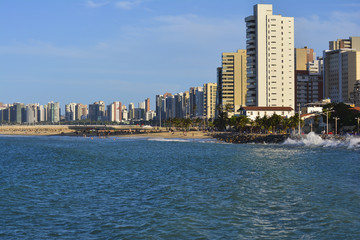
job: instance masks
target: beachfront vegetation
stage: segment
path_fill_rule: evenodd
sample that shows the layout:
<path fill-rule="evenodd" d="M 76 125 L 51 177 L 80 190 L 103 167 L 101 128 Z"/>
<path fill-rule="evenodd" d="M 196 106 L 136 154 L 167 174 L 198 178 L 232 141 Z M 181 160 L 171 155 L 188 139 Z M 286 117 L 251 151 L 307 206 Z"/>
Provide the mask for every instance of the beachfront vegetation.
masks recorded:
<path fill-rule="evenodd" d="M 221 130 L 220 131 L 233 129 L 240 132 L 253 133 L 285 133 L 290 131 L 288 130 L 293 130 L 298 127 L 299 121 L 299 115 L 297 114 L 289 118 L 286 118 L 279 115 L 275 114 L 271 116 L 258 117 L 254 120 L 249 119 L 248 117 L 243 115 L 237 116 L 232 116 L 231 118 L 227 118 L 227 114 L 220 113 L 219 118 L 215 119 L 214 124 L 217 130 Z M 300 124 L 303 125 L 303 121 L 300 121 Z"/>

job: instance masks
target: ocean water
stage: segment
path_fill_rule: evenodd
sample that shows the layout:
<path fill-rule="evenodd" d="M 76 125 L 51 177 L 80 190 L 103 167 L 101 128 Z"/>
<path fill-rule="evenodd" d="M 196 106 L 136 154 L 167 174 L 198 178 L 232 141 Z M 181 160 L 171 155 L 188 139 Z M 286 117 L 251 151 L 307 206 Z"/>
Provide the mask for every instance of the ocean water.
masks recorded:
<path fill-rule="evenodd" d="M 0 136 L 0 239 L 7 239 L 360 239 L 360 139 L 350 138 L 347 142 L 323 141 L 313 134 L 301 141 L 288 141 L 279 145 L 259 145 L 255 144 L 237 145 L 198 140 L 132 139 L 113 138 L 35 137 Z"/>

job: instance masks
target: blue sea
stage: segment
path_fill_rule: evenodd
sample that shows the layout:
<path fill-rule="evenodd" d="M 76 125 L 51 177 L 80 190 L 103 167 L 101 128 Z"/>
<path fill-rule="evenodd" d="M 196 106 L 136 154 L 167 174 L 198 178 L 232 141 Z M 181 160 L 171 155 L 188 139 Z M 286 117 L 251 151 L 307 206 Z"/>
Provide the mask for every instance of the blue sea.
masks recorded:
<path fill-rule="evenodd" d="M 0 136 L 0 239 L 7 239 L 360 239 L 360 152 L 359 139 L 351 138 L 347 142 L 325 141 L 315 136 L 299 141 L 290 140 L 278 145 L 250 144 L 239 145 L 227 144 L 209 140 L 150 139 L 50 137 Z"/>

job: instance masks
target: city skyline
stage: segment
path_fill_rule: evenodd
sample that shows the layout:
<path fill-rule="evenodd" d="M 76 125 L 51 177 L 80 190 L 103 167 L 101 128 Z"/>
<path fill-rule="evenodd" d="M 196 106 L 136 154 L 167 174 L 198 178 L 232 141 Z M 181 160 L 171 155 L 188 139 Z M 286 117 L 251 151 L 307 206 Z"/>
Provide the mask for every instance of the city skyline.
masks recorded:
<path fill-rule="evenodd" d="M 52 1 L 38 1 L 26 2 L 14 0 L 0 2 L 0 23 L 4 33 L 0 41 L 1 67 L 0 72 L 0 102 L 9 103 L 17 102 L 45 104 L 50 101 L 59 101 L 62 105 L 73 102 L 87 104 L 100 100 L 110 103 L 116 101 L 126 104 L 139 102 L 150 97 L 151 109 L 154 109 L 155 95 L 170 92 L 174 93 L 186 91 L 191 87 L 201 86 L 205 83 L 216 82 L 216 68 L 221 66 L 221 53 L 234 51 L 246 48 L 246 28 L 244 19 L 252 13 L 253 5 L 258 3 L 273 4 L 274 14 L 295 17 L 295 48 L 307 46 L 314 49 L 318 57 L 322 55 L 322 51 L 328 49 L 328 41 L 360 35 L 360 5 L 355 1 L 347 1 L 340 3 L 333 1 L 303 1 L 289 5 L 287 1 L 229 1 L 225 3 L 218 1 L 146 1 L 78 1 L 74 2 Z"/>

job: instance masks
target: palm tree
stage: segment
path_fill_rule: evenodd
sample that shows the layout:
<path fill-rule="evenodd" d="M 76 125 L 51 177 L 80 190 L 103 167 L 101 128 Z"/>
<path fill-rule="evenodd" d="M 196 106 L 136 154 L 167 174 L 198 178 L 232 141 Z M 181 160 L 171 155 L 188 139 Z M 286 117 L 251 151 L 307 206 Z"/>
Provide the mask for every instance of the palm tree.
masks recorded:
<path fill-rule="evenodd" d="M 238 121 L 237 127 L 238 125 L 239 129 L 243 130 L 246 126 L 246 125 L 250 123 L 250 119 L 246 116 L 244 115 L 240 115 L 238 118 L 238 119 L 237 123 Z"/>
<path fill-rule="evenodd" d="M 282 117 L 281 116 L 276 114 L 275 112 L 269 119 L 270 124 L 272 129 L 272 132 L 275 133 L 278 127 L 279 127 L 282 120 Z"/>
<path fill-rule="evenodd" d="M 224 106 L 224 110 L 226 114 L 227 118 L 229 118 L 229 113 L 232 113 L 233 112 L 233 108 L 231 104 L 227 104 Z"/>
<path fill-rule="evenodd" d="M 289 121 L 290 119 L 290 122 L 289 127 L 294 131 L 297 126 L 298 128 L 299 122 L 299 115 L 297 112 L 294 116 L 290 117 Z"/>
<path fill-rule="evenodd" d="M 290 118 L 284 117 L 286 118 L 282 118 L 282 122 L 281 123 L 283 127 L 283 129 L 286 133 L 287 131 L 287 130 L 290 126 L 291 120 L 290 122 Z"/>

